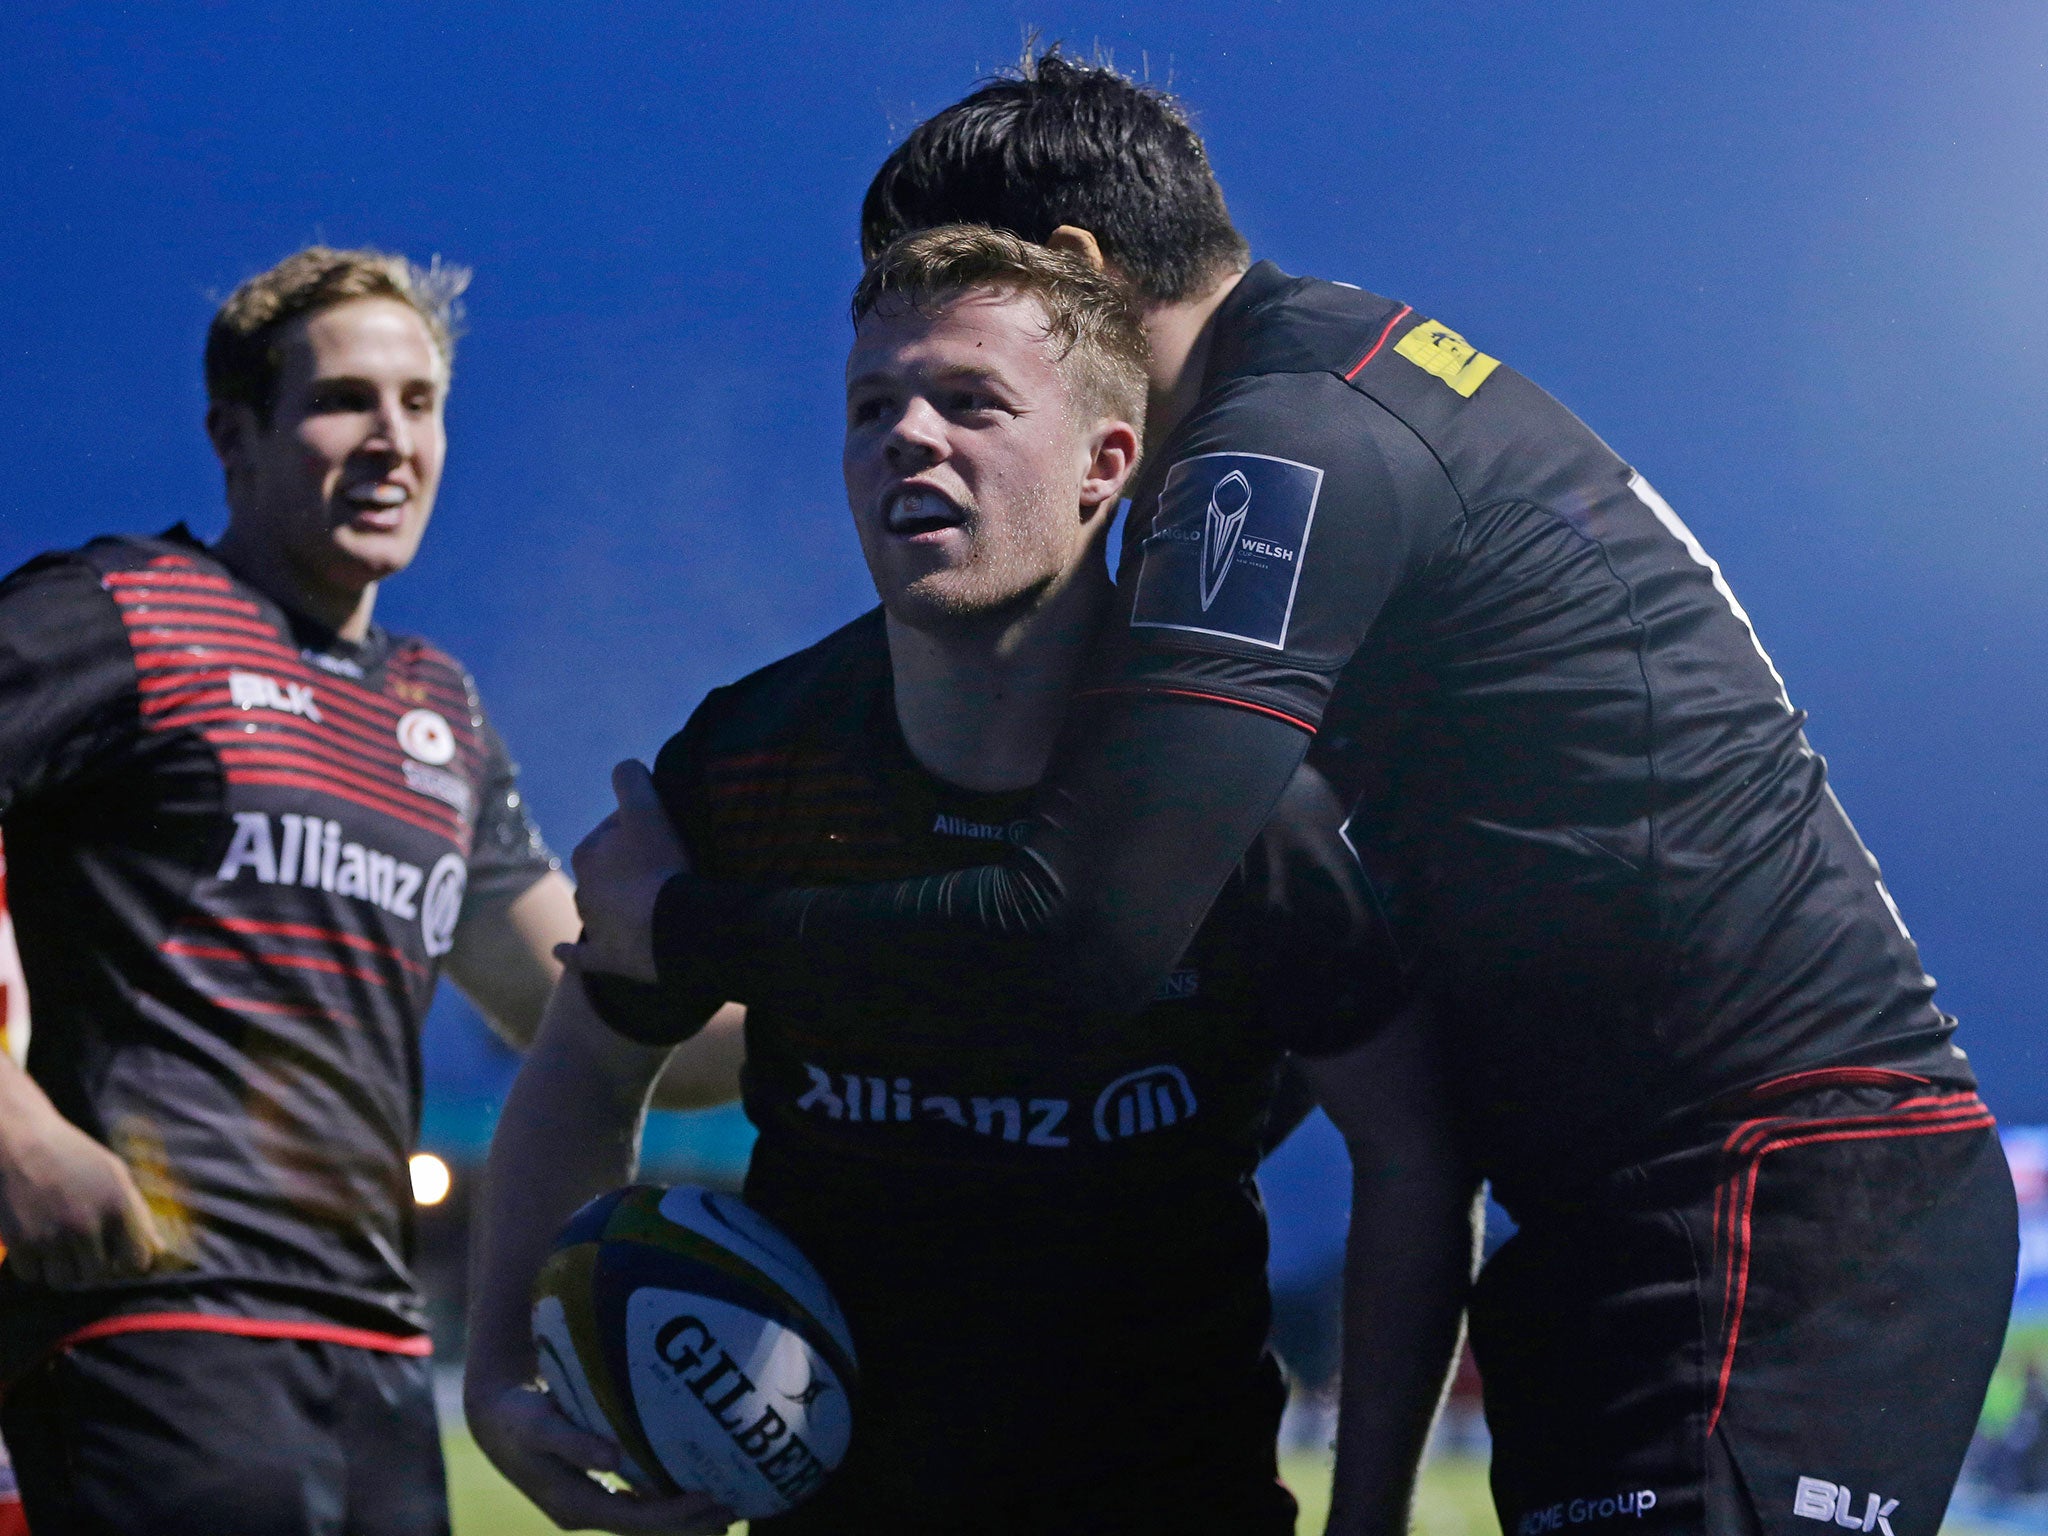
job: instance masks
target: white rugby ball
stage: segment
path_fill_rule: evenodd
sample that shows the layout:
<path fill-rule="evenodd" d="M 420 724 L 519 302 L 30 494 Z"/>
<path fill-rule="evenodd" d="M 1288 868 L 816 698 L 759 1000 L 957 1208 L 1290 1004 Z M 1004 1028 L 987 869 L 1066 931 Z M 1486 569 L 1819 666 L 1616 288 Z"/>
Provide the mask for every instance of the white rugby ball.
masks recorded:
<path fill-rule="evenodd" d="M 812 1494 L 844 1457 L 850 1438 L 858 1368 L 847 1324 L 817 1271 L 781 1232 L 735 1197 L 695 1186 L 629 1186 L 586 1204 L 565 1226 L 535 1284 L 533 1331 L 544 1383 L 566 1417 L 621 1446 L 626 1480 L 650 1493 L 705 1492 L 739 1516 L 752 1519 L 782 1513 Z"/>

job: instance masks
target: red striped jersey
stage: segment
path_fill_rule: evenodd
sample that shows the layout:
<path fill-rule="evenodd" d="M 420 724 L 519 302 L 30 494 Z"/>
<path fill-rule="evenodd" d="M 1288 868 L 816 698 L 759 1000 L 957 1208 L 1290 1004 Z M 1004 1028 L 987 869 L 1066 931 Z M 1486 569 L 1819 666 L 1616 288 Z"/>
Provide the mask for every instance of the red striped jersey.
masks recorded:
<path fill-rule="evenodd" d="M 408 1264 L 412 1211 L 407 1170 L 420 1114 L 419 1028 L 465 909 L 512 897 L 554 866 L 517 793 L 515 772 L 462 666 L 428 642 L 378 631 L 351 644 L 293 615 L 238 578 L 180 529 L 157 539 L 112 538 L 33 562 L 0 584 L 0 808 L 10 865 L 9 894 L 34 1014 L 28 1069 L 63 1114 L 127 1160 L 173 1249 L 172 1264 L 145 1280 L 57 1303 L 13 1282 L 0 1289 L 0 1361 L 33 1334 L 88 1313 L 161 1309 L 171 1292 L 228 1312 L 318 1318 L 404 1332 L 423 1320 Z"/>

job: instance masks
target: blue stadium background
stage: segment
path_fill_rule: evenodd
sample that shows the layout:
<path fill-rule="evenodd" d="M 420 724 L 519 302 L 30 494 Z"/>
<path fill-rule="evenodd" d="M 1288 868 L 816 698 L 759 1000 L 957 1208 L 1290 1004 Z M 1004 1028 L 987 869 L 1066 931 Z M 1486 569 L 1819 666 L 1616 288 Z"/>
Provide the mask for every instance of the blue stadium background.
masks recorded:
<path fill-rule="evenodd" d="M 1708 7 L 1425 0 L 1397 7 L 1268 0 L 1101 6 L 1072 3 L 555 7 L 517 3 L 120 6 L 24 0 L 0 13 L 0 463 L 0 567 L 106 529 L 219 528 L 217 473 L 200 434 L 199 342 L 213 303 L 244 275 L 314 238 L 441 254 L 478 270 L 452 409 L 453 461 L 424 559 L 388 593 L 380 618 L 431 633 L 474 667 L 558 847 L 602 814 L 609 763 L 653 750 L 707 688 L 814 638 L 871 601 L 836 483 L 837 394 L 858 196 L 902 130 L 1014 56 L 1030 26 L 1174 86 L 1196 110 L 1236 213 L 1259 255 L 1402 296 L 1547 385 L 1655 480 L 1718 557 L 1757 622 L 1944 989 L 1996 1109 L 2010 1122 L 2048 1121 L 2038 970 L 2048 947 L 2048 604 L 2048 302 L 2048 9 L 1989 0 L 1730 0 Z M 445 995 L 429 1030 L 429 1142 L 460 1158 L 482 1144 L 511 1066 L 458 999 Z M 1341 1154 L 1315 1125 L 1268 1169 L 1281 1278 L 1326 1272 L 1342 1227 Z M 745 1156 L 746 1126 L 728 1111 L 659 1127 L 658 1160 L 729 1178 Z"/>

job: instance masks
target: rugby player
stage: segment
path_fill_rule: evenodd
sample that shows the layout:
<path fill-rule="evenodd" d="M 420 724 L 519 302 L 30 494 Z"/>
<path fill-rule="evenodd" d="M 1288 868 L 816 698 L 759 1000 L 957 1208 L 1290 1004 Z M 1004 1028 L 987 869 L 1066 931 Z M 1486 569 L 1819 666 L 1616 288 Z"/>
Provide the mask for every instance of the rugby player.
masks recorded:
<path fill-rule="evenodd" d="M 443 967 L 515 1044 L 530 1038 L 558 969 L 551 949 L 577 930 L 571 890 L 529 819 L 511 762 L 461 664 L 431 644 L 372 623 L 379 587 L 414 559 L 434 504 L 445 457 L 444 413 L 462 274 L 381 254 L 314 247 L 247 281 L 219 308 L 207 338 L 208 430 L 224 470 L 229 526 L 211 549 L 180 526 L 154 538 L 113 537 L 33 561 L 0 584 L 0 792 L 12 913 L 35 1016 L 26 1070 L 0 1054 L 0 1418 L 32 1523 L 42 1532 L 428 1533 L 448 1528 L 422 1305 L 408 1266 L 414 1224 L 408 1169 L 420 1115 L 419 1028 Z"/>
<path fill-rule="evenodd" d="M 1038 1532 L 1255 1536 L 1292 1532 L 1297 1512 L 1275 1473 L 1275 1434 L 1284 1392 L 1266 1343 L 1265 1226 L 1252 1180 L 1285 1047 L 1330 1054 L 1356 1029 L 1369 914 L 1349 908 L 1356 864 L 1335 836 L 1296 841 L 1295 826 L 1334 828 L 1321 780 L 1304 768 L 1264 837 L 1146 1008 L 1113 1034 L 1066 1016 L 1013 1025 L 975 1011 L 969 977 L 932 1007 L 907 1007 L 896 994 L 785 994 L 748 1012 L 745 1105 L 760 1131 L 745 1194 L 815 1261 L 850 1322 L 862 1368 L 850 1457 L 810 1504 L 755 1529 L 791 1533 Z M 1065 713 L 1071 682 L 1113 597 L 1102 540 L 1138 451 L 1144 341 L 1121 289 L 1082 262 L 985 229 L 907 240 L 870 269 L 856 298 L 845 457 L 849 503 L 882 609 L 707 699 L 659 756 L 658 795 L 700 864 L 735 879 L 853 880 L 969 869 L 998 856 L 1022 817 Z M 530 1390 L 529 1289 L 555 1229 L 582 1200 L 629 1180 L 638 1109 L 667 1044 L 697 1021 L 652 1007 L 618 1034 L 602 1026 L 574 986 L 561 989 L 510 1098 L 492 1151 L 475 1272 L 468 1392 L 472 1428 L 496 1463 L 561 1524 L 636 1530 L 718 1528 L 724 1516 L 689 1497 L 641 1503 L 608 1495 L 574 1469 L 613 1463 Z M 1368 1137 L 1385 1131 L 1373 1107 L 1416 1121 L 1397 1162 L 1362 1154 L 1357 1255 L 1383 1274 L 1374 1413 L 1398 1510 L 1443 1383 L 1470 1261 L 1471 1180 L 1451 1160 L 1417 1031 L 1399 1029 L 1364 1057 L 1339 1056 L 1314 1068 L 1339 1117 Z M 1320 937 L 1357 929 L 1338 956 L 1296 942 L 1309 913 Z"/>
<path fill-rule="evenodd" d="M 809 886 L 669 863 L 654 810 L 637 793 L 579 859 L 591 968 L 745 1002 L 802 987 L 918 998 L 944 985 L 1005 1025 L 1060 1001 L 1114 1040 L 1177 957 L 1305 756 L 1334 786 L 1409 973 L 1458 1069 L 1461 1140 L 1521 1227 L 1479 1278 L 1470 1313 L 1494 1439 L 1493 1494 L 1512 1536 L 1625 1520 L 1631 1529 L 1811 1531 L 1814 1520 L 1904 1536 L 1937 1531 L 2003 1337 L 2017 1252 L 2013 1193 L 1988 1114 L 1899 914 L 1802 733 L 1803 720 L 1719 569 L 1651 483 L 1540 389 L 1442 323 L 1394 300 L 1251 263 L 1197 137 L 1167 98 L 1054 54 L 939 113 L 890 154 L 863 207 L 867 252 L 930 224 L 987 223 L 1103 263 L 1146 305 L 1153 453 L 1135 480 L 1116 608 L 1019 841 L 1002 861 L 941 878 Z"/>

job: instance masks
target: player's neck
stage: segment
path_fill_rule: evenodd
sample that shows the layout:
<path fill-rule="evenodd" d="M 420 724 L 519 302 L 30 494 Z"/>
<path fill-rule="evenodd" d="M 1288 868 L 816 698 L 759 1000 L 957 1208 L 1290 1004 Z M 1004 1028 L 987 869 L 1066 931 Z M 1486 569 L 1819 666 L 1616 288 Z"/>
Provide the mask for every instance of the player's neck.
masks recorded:
<path fill-rule="evenodd" d="M 359 643 L 368 634 L 379 585 L 373 581 L 360 588 L 338 588 L 312 580 L 292 564 L 280 543 L 252 533 L 232 517 L 228 527 L 211 552 L 243 580 L 283 607 L 333 631 L 340 639 Z"/>
<path fill-rule="evenodd" d="M 1110 602 L 1113 588 L 1100 557 L 1089 560 L 1063 588 L 1027 613 L 983 630 L 964 626 L 938 631 L 887 621 L 898 720 L 914 758 L 938 778 L 967 789 L 988 792 L 1029 788 L 1041 778 L 1067 710 L 1071 689 Z"/>
<path fill-rule="evenodd" d="M 1148 444 L 1162 443 L 1192 409 L 1199 396 L 1207 370 L 1215 314 L 1243 278 L 1244 271 L 1229 272 L 1198 297 L 1150 308 L 1143 319 L 1150 350 L 1146 436 Z"/>

